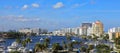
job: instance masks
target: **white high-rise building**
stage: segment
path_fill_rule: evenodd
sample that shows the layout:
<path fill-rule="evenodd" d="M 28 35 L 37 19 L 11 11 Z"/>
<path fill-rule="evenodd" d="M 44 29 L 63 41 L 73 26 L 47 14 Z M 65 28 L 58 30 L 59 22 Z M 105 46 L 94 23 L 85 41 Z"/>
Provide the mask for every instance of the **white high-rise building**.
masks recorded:
<path fill-rule="evenodd" d="M 109 29 L 108 32 L 120 32 L 120 27 L 118 27 L 114 28 L 116 27 Z"/>
<path fill-rule="evenodd" d="M 79 35 L 80 28 L 78 27 L 74 28 L 72 28 L 72 33 L 77 34 L 75 35 Z"/>
<path fill-rule="evenodd" d="M 33 31 L 29 28 L 26 28 L 18 30 L 19 32 L 27 34 L 31 34 L 32 32 Z"/>
<path fill-rule="evenodd" d="M 79 27 L 79 35 L 82 35 L 82 27 Z"/>
<path fill-rule="evenodd" d="M 88 35 L 88 32 L 89 28 L 93 27 L 92 26 L 92 23 L 82 23 L 82 35 Z"/>
<path fill-rule="evenodd" d="M 92 27 L 90 27 L 87 29 L 87 33 L 88 37 L 90 34 L 91 36 L 93 32 L 92 31 Z"/>
<path fill-rule="evenodd" d="M 116 33 L 120 33 L 120 27 L 115 27 L 117 28 L 113 27 L 115 28 L 111 28 L 108 30 L 109 38 L 110 40 L 114 39 L 116 37 Z M 118 34 L 118 36 L 119 36 L 119 35 Z"/>
<path fill-rule="evenodd" d="M 41 29 L 39 28 L 33 28 L 31 29 L 33 34 L 34 32 L 37 36 L 38 35 L 41 33 Z"/>

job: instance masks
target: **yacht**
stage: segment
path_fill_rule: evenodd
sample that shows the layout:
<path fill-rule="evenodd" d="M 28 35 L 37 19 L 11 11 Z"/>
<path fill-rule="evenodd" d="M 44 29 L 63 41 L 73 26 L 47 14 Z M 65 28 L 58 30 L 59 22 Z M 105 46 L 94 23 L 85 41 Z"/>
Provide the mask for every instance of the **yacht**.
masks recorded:
<path fill-rule="evenodd" d="M 0 42 L 4 42 L 6 41 L 2 38 L 0 38 Z"/>
<path fill-rule="evenodd" d="M 9 45 L 7 48 L 8 50 L 7 49 L 8 52 L 13 51 L 17 51 L 18 45 L 18 43 L 17 42 L 13 42 L 10 47 Z"/>
<path fill-rule="evenodd" d="M 8 46 L 7 48 L 9 49 L 7 50 L 8 52 L 13 51 L 17 51 L 17 47 L 13 46 Z"/>
<path fill-rule="evenodd" d="M 0 53 L 5 53 L 5 46 L 0 46 Z"/>

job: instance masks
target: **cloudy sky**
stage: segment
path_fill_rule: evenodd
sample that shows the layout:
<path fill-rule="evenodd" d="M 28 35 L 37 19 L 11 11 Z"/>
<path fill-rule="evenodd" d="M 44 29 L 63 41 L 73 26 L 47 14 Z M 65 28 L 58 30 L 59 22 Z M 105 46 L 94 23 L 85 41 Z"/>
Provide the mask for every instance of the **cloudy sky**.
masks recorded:
<path fill-rule="evenodd" d="M 38 27 L 50 30 L 50 31 L 62 28 L 73 27 L 78 27 L 84 22 L 93 22 L 97 20 L 99 20 L 103 22 L 104 23 L 105 31 L 110 28 L 112 27 L 116 27 L 120 26 L 120 0 L 0 0 L 0 31 L 2 30 L 17 29 L 29 27 L 32 28 L 38 28 Z"/>

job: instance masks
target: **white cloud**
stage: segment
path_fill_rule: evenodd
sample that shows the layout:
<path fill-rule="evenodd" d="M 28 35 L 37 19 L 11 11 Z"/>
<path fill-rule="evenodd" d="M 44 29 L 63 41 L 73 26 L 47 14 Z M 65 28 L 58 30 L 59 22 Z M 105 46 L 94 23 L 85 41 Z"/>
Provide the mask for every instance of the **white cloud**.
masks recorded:
<path fill-rule="evenodd" d="M 40 21 L 40 18 L 26 18 L 25 16 L 21 15 L 16 16 L 14 15 L 10 15 L 6 16 L 0 16 L 0 20 L 1 19 L 12 21 L 23 22 L 36 21 Z"/>
<path fill-rule="evenodd" d="M 81 5 L 77 3 L 78 4 L 74 4 L 72 7 L 72 8 L 79 7 Z"/>
<path fill-rule="evenodd" d="M 89 3 L 87 2 L 83 3 L 80 3 L 82 4 L 77 3 L 72 6 L 72 8 L 80 7 L 85 6 Z"/>
<path fill-rule="evenodd" d="M 56 8 L 54 9 L 59 8 L 60 8 L 64 6 L 65 5 L 61 2 L 56 3 L 54 6 L 53 4 L 53 8 Z"/>
<path fill-rule="evenodd" d="M 33 2 L 32 7 L 38 8 L 39 6 L 39 4 L 35 3 L 34 4 Z"/>
<path fill-rule="evenodd" d="M 23 22 L 32 21 L 40 21 L 40 19 L 38 18 L 19 18 L 14 21 L 17 21 Z"/>
<path fill-rule="evenodd" d="M 25 5 L 21 8 L 24 10 L 28 8 L 28 5 Z"/>

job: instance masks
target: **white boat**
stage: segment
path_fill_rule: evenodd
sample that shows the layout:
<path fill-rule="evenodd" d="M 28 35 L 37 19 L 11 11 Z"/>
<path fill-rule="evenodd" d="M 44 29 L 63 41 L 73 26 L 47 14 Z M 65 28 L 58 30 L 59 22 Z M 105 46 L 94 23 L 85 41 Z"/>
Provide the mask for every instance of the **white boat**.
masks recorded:
<path fill-rule="evenodd" d="M 17 50 L 23 53 L 27 53 L 28 51 L 26 47 L 21 47 Z"/>
<path fill-rule="evenodd" d="M 17 51 L 17 47 L 13 46 L 8 46 L 7 48 L 9 49 L 7 50 L 8 52 L 13 51 Z"/>
<path fill-rule="evenodd" d="M 4 42 L 6 41 L 2 38 L 0 38 L 0 42 Z"/>
<path fill-rule="evenodd" d="M 34 51 L 31 49 L 29 49 L 29 51 Z"/>
<path fill-rule="evenodd" d="M 44 39 L 42 38 L 40 38 L 40 41 Z"/>
<path fill-rule="evenodd" d="M 10 45 L 13 46 L 18 47 L 18 43 L 16 42 L 14 42 Z"/>
<path fill-rule="evenodd" d="M 0 46 L 0 53 L 5 53 L 5 47 L 4 46 Z"/>
<path fill-rule="evenodd" d="M 7 48 L 8 50 L 7 49 L 8 52 L 13 51 L 17 51 L 18 45 L 18 43 L 17 42 L 13 42 L 10 47 L 9 45 Z"/>
<path fill-rule="evenodd" d="M 77 41 L 73 39 L 72 42 L 73 42 Z"/>

